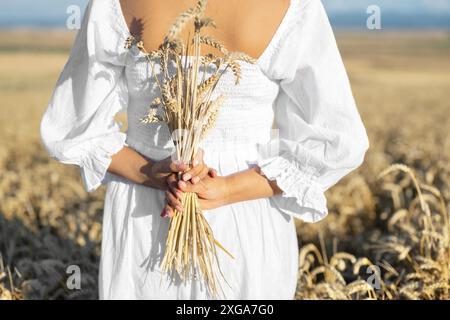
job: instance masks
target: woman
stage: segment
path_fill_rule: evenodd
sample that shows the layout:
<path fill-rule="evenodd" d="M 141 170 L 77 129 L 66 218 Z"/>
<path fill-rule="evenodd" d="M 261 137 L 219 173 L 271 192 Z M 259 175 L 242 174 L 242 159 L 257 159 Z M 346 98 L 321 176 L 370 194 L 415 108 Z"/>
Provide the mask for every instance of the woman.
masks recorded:
<path fill-rule="evenodd" d="M 192 166 L 170 161 L 173 147 L 167 127 L 163 124 L 143 125 L 140 121 L 157 92 L 149 78 L 147 60 L 138 49 L 125 50 L 124 43 L 131 34 L 142 38 L 148 52 L 157 47 L 173 19 L 188 7 L 194 5 L 194 1 L 126 0 L 91 0 L 68 62 L 61 75 L 41 124 L 42 139 L 51 156 L 62 162 L 79 166 L 86 190 L 93 191 L 102 184 L 107 184 L 103 222 L 103 236 L 99 283 L 100 299 L 211 299 L 199 280 L 182 283 L 162 276 L 159 267 L 164 250 L 170 216 L 179 205 L 180 192 L 190 191 L 198 193 L 201 206 L 217 240 L 235 256 L 234 261 L 219 249 L 219 262 L 230 287 L 226 287 L 225 297 L 232 299 L 293 299 L 297 287 L 298 249 L 294 218 L 309 222 L 319 221 L 327 215 L 325 191 L 362 163 L 368 144 L 367 135 L 354 101 L 348 79 L 327 17 L 320 0 L 210 1 L 206 14 L 216 20 L 219 28 L 211 34 L 224 42 L 230 50 L 244 51 L 258 58 L 256 64 L 242 63 L 242 82 L 235 87 L 232 75 L 225 74 L 216 90 L 228 96 L 215 126 L 204 142 L 203 149 Z M 126 135 L 114 120 L 115 113 L 127 110 L 128 127 Z M 174 172 L 184 171 L 181 181 L 176 181 Z"/>

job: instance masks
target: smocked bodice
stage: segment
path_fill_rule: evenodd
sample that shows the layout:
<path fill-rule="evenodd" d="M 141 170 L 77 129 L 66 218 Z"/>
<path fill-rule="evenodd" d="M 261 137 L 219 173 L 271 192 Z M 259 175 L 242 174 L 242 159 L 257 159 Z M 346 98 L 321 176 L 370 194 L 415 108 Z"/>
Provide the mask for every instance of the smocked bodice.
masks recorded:
<path fill-rule="evenodd" d="M 258 143 L 264 143 L 269 140 L 274 117 L 273 104 L 279 90 L 278 84 L 266 77 L 257 64 L 252 64 L 240 61 L 242 77 L 239 84 L 235 85 L 235 80 L 231 71 L 225 72 L 212 95 L 217 96 L 222 94 L 227 98 L 221 108 L 215 125 L 209 132 L 202 144 L 202 148 L 208 150 L 222 149 L 235 150 L 254 147 Z M 165 123 L 157 123 L 145 124 L 140 121 L 146 114 L 151 103 L 156 97 L 160 96 L 156 82 L 151 75 L 151 69 L 149 63 L 137 48 L 132 48 L 132 57 L 126 67 L 126 79 L 129 96 L 128 109 L 127 113 L 128 119 L 127 144 L 151 159 L 161 159 L 170 155 L 173 150 L 173 145 L 169 130 Z M 159 77 L 159 66 L 156 60 L 153 72 Z M 207 69 L 205 74 L 210 75 L 213 70 Z"/>

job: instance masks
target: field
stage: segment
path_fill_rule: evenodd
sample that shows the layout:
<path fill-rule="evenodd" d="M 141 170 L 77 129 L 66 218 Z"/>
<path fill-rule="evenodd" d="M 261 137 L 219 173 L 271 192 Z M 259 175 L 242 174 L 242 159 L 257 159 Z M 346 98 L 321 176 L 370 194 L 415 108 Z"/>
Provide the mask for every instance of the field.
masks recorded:
<path fill-rule="evenodd" d="M 356 100 L 369 134 L 371 146 L 363 166 L 327 192 L 330 214 L 323 222 L 314 225 L 298 223 L 300 263 L 297 299 L 448 299 L 450 282 L 449 232 L 450 166 L 450 33 L 429 32 L 425 33 L 373 33 L 365 34 L 339 33 L 337 37 L 351 80 Z M 0 33 L 0 239 L 0 299 L 97 299 L 97 275 L 101 236 L 101 219 L 104 189 L 88 194 L 83 190 L 77 169 L 59 164 L 49 158 L 40 143 L 38 131 L 39 121 L 49 99 L 52 88 L 67 58 L 73 35 L 56 32 L 37 33 L 18 31 Z M 82 271 L 81 290 L 68 290 L 66 284 L 68 265 L 78 265 Z"/>

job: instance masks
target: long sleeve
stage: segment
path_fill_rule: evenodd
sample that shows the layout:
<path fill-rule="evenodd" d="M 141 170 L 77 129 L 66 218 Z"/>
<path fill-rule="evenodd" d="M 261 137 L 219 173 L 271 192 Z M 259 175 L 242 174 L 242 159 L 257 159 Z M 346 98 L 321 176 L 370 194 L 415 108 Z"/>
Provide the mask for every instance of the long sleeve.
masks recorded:
<path fill-rule="evenodd" d="M 115 114 L 126 107 L 128 95 L 124 78 L 124 68 L 126 60 L 126 54 L 123 49 L 123 36 L 118 33 L 111 24 L 115 20 L 108 18 L 110 6 L 105 0 L 91 0 L 88 5 L 81 28 L 78 32 L 69 58 L 57 82 L 47 109 L 42 118 L 40 130 L 43 143 L 51 157 L 63 163 L 80 166 L 83 183 L 87 191 L 94 191 L 103 182 L 113 154 L 117 153 L 125 144 L 125 134 L 120 131 L 120 124 L 114 121 Z"/>
<path fill-rule="evenodd" d="M 271 60 L 271 75 L 280 82 L 280 91 L 275 104 L 275 124 L 279 131 L 278 136 L 260 148 L 258 164 L 267 178 L 276 182 L 284 194 L 273 197 L 274 203 L 281 211 L 307 222 L 316 222 L 325 217 L 328 212 L 324 192 L 357 167 L 363 162 L 365 153 L 369 146 L 368 137 L 355 103 L 347 75 L 326 13 L 320 0 L 302 0 L 300 13 L 291 24 L 291 29 L 280 44 Z"/>

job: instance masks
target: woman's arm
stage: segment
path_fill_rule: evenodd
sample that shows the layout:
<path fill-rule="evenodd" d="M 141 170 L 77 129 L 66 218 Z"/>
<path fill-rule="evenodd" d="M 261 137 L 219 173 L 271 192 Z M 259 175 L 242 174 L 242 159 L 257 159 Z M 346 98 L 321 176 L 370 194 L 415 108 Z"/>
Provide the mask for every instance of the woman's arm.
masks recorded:
<path fill-rule="evenodd" d="M 269 197 L 282 193 L 282 190 L 277 186 L 276 181 L 270 181 L 263 175 L 259 167 L 255 167 L 250 169 L 230 175 L 224 178 L 228 189 L 227 196 L 227 203 L 229 204 L 243 201 L 252 200 Z"/>
<path fill-rule="evenodd" d="M 203 153 L 199 151 L 191 169 L 186 164 L 174 162 L 170 157 L 160 161 L 152 161 L 139 153 L 133 149 L 128 147 L 124 147 L 119 152 L 112 156 L 112 160 L 108 169 L 109 172 L 116 174 L 138 184 L 157 189 L 163 190 L 167 190 L 167 180 L 168 176 L 174 173 L 185 171 L 185 175 L 189 175 L 189 179 L 193 185 L 206 176 L 210 170 L 203 162 Z"/>
<path fill-rule="evenodd" d="M 227 176 L 206 177 L 196 184 L 190 182 L 178 181 L 175 175 L 169 176 L 167 182 L 170 188 L 171 192 L 167 194 L 167 198 L 168 204 L 163 212 L 162 216 L 173 216 L 175 207 L 178 211 L 182 211 L 181 196 L 180 192 L 194 192 L 198 194 L 201 208 L 207 210 L 238 202 L 270 197 L 282 193 L 282 190 L 277 186 L 276 181 L 270 181 L 263 175 L 258 166 L 244 171 Z"/>
<path fill-rule="evenodd" d="M 163 189 L 164 184 L 160 180 L 159 183 L 151 173 L 152 163 L 153 162 L 129 147 L 125 147 L 112 157 L 111 163 L 108 169 L 109 172 L 116 174 L 135 183 L 158 189 Z"/>

